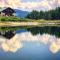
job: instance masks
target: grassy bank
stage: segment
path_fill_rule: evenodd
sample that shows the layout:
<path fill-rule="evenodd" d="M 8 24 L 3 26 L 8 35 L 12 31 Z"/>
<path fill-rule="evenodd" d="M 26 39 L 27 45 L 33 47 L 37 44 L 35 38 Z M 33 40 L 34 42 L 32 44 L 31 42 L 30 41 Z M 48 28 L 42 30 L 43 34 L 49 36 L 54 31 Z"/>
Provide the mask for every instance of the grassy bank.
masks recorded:
<path fill-rule="evenodd" d="M 30 19 L 23 18 L 19 18 L 15 16 L 10 16 L 8 17 L 4 16 L 0 16 L 0 22 L 59 22 L 60 24 L 60 20 L 46 20 L 42 19 L 38 20 Z"/>
<path fill-rule="evenodd" d="M 2 16 L 4 17 L 0 16 L 0 26 L 60 26 L 60 20 L 43 20 L 45 19 L 38 20 L 28 19 L 15 17 L 13 16 L 8 17 L 4 16 Z"/>

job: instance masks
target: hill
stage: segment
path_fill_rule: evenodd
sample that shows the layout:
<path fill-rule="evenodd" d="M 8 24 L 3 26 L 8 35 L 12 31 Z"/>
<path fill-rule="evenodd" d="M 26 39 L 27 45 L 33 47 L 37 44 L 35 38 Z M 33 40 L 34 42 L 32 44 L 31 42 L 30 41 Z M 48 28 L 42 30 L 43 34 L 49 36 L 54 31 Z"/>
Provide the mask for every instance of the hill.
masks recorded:
<path fill-rule="evenodd" d="M 22 18 L 26 17 L 29 12 L 20 10 L 19 9 L 15 9 L 16 15 L 17 16 Z"/>

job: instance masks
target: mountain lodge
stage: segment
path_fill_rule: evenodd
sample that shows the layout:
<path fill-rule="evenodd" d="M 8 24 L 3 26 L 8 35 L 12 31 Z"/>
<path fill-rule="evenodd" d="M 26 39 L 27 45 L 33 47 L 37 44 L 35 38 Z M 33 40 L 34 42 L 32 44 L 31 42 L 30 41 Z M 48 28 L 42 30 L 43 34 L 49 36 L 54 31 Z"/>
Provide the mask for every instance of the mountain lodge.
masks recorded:
<path fill-rule="evenodd" d="M 3 16 L 14 16 L 15 11 L 11 8 L 9 7 L 5 9 L 1 11 L 0 10 L 0 15 Z"/>

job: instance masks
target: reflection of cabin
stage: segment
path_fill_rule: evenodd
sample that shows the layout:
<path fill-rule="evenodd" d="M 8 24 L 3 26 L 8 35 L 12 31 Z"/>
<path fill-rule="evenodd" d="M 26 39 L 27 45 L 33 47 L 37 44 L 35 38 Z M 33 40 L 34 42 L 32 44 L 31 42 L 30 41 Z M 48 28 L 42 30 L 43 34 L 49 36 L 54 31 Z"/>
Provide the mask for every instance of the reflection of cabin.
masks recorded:
<path fill-rule="evenodd" d="M 9 7 L 5 9 L 0 12 L 0 15 L 3 16 L 14 16 L 15 11 L 11 8 Z"/>
<path fill-rule="evenodd" d="M 12 38 L 15 34 L 17 32 L 13 31 L 0 31 L 0 36 L 2 36 L 8 39 Z"/>

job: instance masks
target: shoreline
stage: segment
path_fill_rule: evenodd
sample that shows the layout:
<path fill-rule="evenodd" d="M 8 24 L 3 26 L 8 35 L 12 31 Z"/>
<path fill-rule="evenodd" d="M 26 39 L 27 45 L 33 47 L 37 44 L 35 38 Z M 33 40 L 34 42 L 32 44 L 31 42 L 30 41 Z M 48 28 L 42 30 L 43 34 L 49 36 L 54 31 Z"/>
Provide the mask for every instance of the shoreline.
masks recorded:
<path fill-rule="evenodd" d="M 6 27 L 10 26 L 12 27 L 15 26 L 60 26 L 60 22 L 51 22 L 45 21 L 47 22 L 0 22 L 0 27 L 3 26 L 8 26 Z"/>

